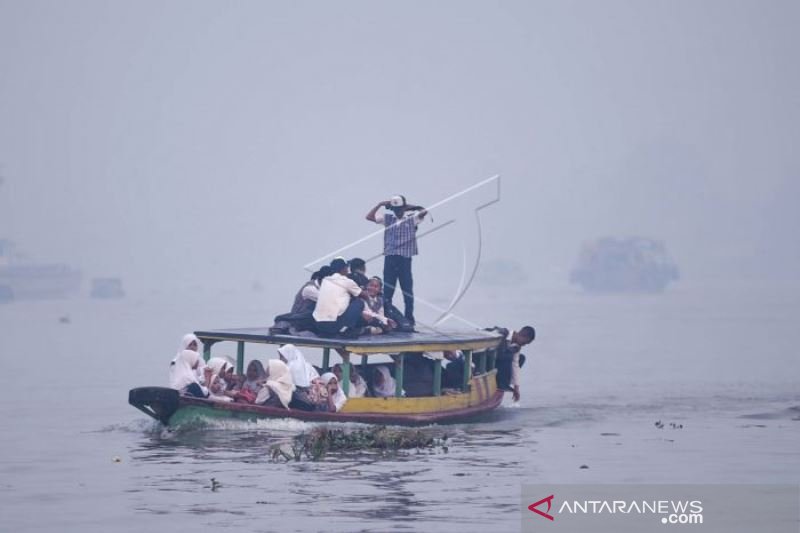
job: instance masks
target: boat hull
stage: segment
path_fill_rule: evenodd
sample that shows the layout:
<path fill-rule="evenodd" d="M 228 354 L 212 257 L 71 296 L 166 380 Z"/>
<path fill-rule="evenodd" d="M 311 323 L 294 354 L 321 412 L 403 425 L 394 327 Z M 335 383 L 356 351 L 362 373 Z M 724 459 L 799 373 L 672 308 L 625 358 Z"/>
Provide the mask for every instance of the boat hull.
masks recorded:
<path fill-rule="evenodd" d="M 337 413 L 303 411 L 295 409 L 287 409 L 234 402 L 220 402 L 179 395 L 175 390 L 156 387 L 139 388 L 130 391 L 129 403 L 166 425 L 182 425 L 205 419 L 227 419 L 250 420 L 284 418 L 321 422 L 355 422 L 376 424 L 418 425 L 467 421 L 487 413 L 499 406 L 502 401 L 503 391 L 496 389 L 495 370 L 472 378 L 469 391 L 433 397 L 405 398 L 356 398 L 348 400 L 343 409 Z"/>

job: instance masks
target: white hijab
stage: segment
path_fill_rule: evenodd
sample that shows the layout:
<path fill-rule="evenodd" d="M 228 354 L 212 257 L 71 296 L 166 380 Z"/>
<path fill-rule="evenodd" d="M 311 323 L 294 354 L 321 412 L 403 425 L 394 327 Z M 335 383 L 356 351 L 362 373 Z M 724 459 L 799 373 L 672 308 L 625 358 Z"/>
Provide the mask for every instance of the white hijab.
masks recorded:
<path fill-rule="evenodd" d="M 377 397 L 391 397 L 395 395 L 396 391 L 396 382 L 389 370 L 386 366 L 381 365 L 377 367 L 377 371 L 380 372 L 383 378 L 383 382 L 380 386 L 375 384 L 373 388 Z"/>
<path fill-rule="evenodd" d="M 179 355 L 182 351 L 190 349 L 187 347 L 193 342 L 195 342 L 197 346 L 197 351 L 198 355 L 202 353 L 203 345 L 197 336 L 192 333 L 188 333 L 182 338 L 178 352 Z M 201 357 L 195 371 L 197 377 L 197 381 L 200 385 L 205 383 L 204 374 L 205 362 Z"/>
<path fill-rule="evenodd" d="M 169 375 L 169 379 L 170 387 L 176 390 L 181 391 L 193 383 L 200 385 L 197 374 L 193 366 L 199 364 L 200 358 L 197 352 L 187 349 L 179 352 L 170 364 Z"/>
<path fill-rule="evenodd" d="M 294 384 L 299 387 L 309 387 L 312 380 L 318 378 L 319 374 L 313 366 L 306 361 L 301 351 L 294 344 L 286 344 L 279 348 L 278 352 L 287 360 L 287 364 Z"/>
<path fill-rule="evenodd" d="M 341 385 L 339 387 L 336 393 L 333 398 L 333 401 L 337 412 L 341 410 L 342 406 L 346 403 L 347 397 L 342 390 Z M 331 371 L 323 374 L 320 378 L 323 384 L 327 386 L 331 379 L 337 379 L 335 375 Z"/>
<path fill-rule="evenodd" d="M 364 397 L 366 393 L 367 389 L 367 385 L 364 379 L 356 372 L 353 369 L 351 374 L 350 393 L 349 398 L 357 398 Z M 355 378 L 355 382 L 353 382 L 353 378 Z"/>
<path fill-rule="evenodd" d="M 214 357 L 209 359 L 205 367 L 211 368 L 213 373 L 208 384 L 207 384 L 210 388 L 218 378 L 227 385 L 225 381 L 225 374 L 228 369 L 234 366 L 232 362 L 225 358 Z M 215 394 L 210 391 L 210 400 L 225 402 L 230 402 L 234 399 L 223 394 Z"/>
<path fill-rule="evenodd" d="M 288 409 L 292 398 L 292 394 L 295 389 L 295 386 L 292 381 L 292 377 L 288 367 L 284 362 L 277 359 L 269 359 L 267 367 L 267 376 L 266 387 L 264 387 L 257 398 L 256 403 L 263 403 L 273 394 L 277 396 L 283 406 Z M 269 395 L 260 394 L 267 390 L 269 391 Z"/>
<path fill-rule="evenodd" d="M 202 343 L 197 336 L 192 333 L 188 333 L 182 338 L 179 351 L 187 350 L 190 343 L 195 342 L 197 345 L 197 351 L 199 354 L 202 350 Z"/>
<path fill-rule="evenodd" d="M 231 362 L 224 358 L 216 357 L 211 357 L 206 363 L 207 368 L 211 368 L 214 376 L 227 372 L 228 368 L 234 368 Z"/>

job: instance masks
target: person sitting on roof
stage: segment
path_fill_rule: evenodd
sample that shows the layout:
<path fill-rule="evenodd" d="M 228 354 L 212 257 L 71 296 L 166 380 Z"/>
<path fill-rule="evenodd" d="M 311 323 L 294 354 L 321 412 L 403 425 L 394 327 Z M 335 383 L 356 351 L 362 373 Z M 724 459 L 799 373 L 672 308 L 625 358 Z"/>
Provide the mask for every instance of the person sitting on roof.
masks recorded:
<path fill-rule="evenodd" d="M 360 287 L 365 288 L 369 279 L 366 275 L 366 262 L 360 258 L 352 258 L 348 263 L 350 273 L 349 271 L 348 277 L 357 283 Z"/>
<path fill-rule="evenodd" d="M 332 372 L 329 372 L 322 375 L 320 379 L 326 388 L 327 396 L 327 405 L 325 410 L 328 412 L 339 412 L 347 401 L 347 397 L 339 386 L 338 380 Z"/>
<path fill-rule="evenodd" d="M 512 392 L 512 397 L 515 402 L 520 400 L 520 370 L 525 362 L 525 356 L 519 352 L 522 347 L 531 343 L 535 338 L 535 329 L 530 326 L 525 326 L 517 331 L 510 331 L 506 328 L 494 327 L 487 330 L 500 333 L 504 338 L 498 347 L 496 359 L 497 379 L 497 385 L 499 389 Z"/>
<path fill-rule="evenodd" d="M 294 303 L 290 312 L 292 314 L 296 314 L 310 312 L 314 310 L 318 299 L 320 286 L 323 279 L 333 273 L 329 266 L 323 266 L 312 274 L 310 280 L 305 283 L 296 293 Z"/>
<path fill-rule="evenodd" d="M 373 375 L 372 392 L 374 397 L 393 397 L 396 393 L 396 381 L 392 376 L 387 366 L 381 365 L 376 367 Z"/>
<path fill-rule="evenodd" d="M 347 396 L 350 398 L 357 398 L 364 397 L 367 392 L 367 385 L 364 379 L 360 375 L 355 365 L 350 365 L 350 381 L 349 390 Z M 343 371 L 341 363 L 333 366 L 333 372 L 341 384 Z"/>
<path fill-rule="evenodd" d="M 266 382 L 266 372 L 262 363 L 259 360 L 255 359 L 248 364 L 245 375 L 245 379 L 241 385 L 234 391 L 233 396 L 235 400 L 245 403 L 254 403 L 258 394 Z"/>
<path fill-rule="evenodd" d="M 366 286 L 366 291 L 364 317 L 369 325 L 368 328 L 369 333 L 375 335 L 390 331 L 396 326 L 395 322 L 385 316 L 384 307 L 384 301 L 382 295 L 382 281 L 380 277 L 375 276 L 370 278 Z"/>
<path fill-rule="evenodd" d="M 257 395 L 255 403 L 261 405 L 289 409 L 289 407 L 295 387 L 289 367 L 282 361 L 278 359 L 270 359 L 267 366 L 265 383 Z"/>
<path fill-rule="evenodd" d="M 181 343 L 182 348 L 171 362 L 169 370 L 169 379 L 170 387 L 185 395 L 205 398 L 209 396 L 209 391 L 200 381 L 197 372 L 201 362 L 201 358 L 198 352 L 189 348 L 193 345 L 197 347 L 196 343 Z M 206 369 L 206 379 L 210 381 L 211 375 L 211 369 Z"/>
<path fill-rule="evenodd" d="M 354 281 L 347 277 L 348 269 L 347 263 L 342 258 L 337 258 L 332 261 L 330 266 L 334 273 L 324 279 L 321 284 L 317 304 L 313 312 L 313 317 L 317 334 L 324 337 L 333 337 L 339 335 L 347 337 L 357 337 L 365 324 L 362 316 L 364 309 L 364 300 L 359 297 L 365 292 Z"/>

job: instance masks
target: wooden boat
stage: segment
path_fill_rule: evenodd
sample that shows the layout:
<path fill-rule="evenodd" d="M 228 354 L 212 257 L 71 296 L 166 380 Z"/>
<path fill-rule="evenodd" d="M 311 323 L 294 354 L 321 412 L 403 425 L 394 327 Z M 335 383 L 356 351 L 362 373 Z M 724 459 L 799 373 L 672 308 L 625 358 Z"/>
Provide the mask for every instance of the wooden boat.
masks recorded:
<path fill-rule="evenodd" d="M 245 366 L 245 344 L 250 343 L 281 345 L 289 343 L 301 347 L 322 349 L 322 371 L 329 370 L 331 349 L 342 354 L 342 390 L 348 395 L 351 357 L 361 355 L 361 367 L 365 372 L 377 364 L 392 366 L 397 385 L 395 397 L 381 398 L 372 397 L 350 398 L 339 412 L 312 412 L 295 409 L 287 409 L 235 402 L 221 402 L 181 395 L 176 390 L 160 387 L 147 387 L 131 389 L 128 403 L 166 425 L 177 425 L 201 418 L 227 418 L 251 420 L 262 418 L 291 418 L 310 421 L 334 421 L 395 424 L 426 424 L 469 420 L 495 409 L 502 401 L 503 391 L 498 389 L 496 383 L 495 354 L 502 337 L 482 331 L 462 332 L 393 333 L 352 339 L 327 339 L 314 336 L 272 335 L 266 327 L 241 329 L 207 330 L 195 332 L 204 345 L 204 359 L 209 360 L 214 344 L 234 341 L 237 345 L 237 373 L 242 374 Z M 434 364 L 433 389 L 430 396 L 403 397 L 403 366 L 407 357 L 418 357 L 420 352 L 439 352 L 462 349 L 465 360 L 461 390 L 441 390 L 441 361 Z M 369 358 L 379 355 L 393 354 L 394 363 L 371 363 Z"/>

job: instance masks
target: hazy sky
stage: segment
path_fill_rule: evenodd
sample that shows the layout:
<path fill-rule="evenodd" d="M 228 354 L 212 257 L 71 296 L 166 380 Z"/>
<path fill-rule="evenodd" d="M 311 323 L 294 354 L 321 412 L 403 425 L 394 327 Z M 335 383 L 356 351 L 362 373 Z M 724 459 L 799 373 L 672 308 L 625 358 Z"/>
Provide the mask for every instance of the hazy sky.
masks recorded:
<path fill-rule="evenodd" d="M 372 204 L 402 192 L 414 203 L 429 204 L 493 174 L 502 174 L 502 200 L 484 213 L 484 257 L 518 260 L 541 285 L 563 285 L 583 240 L 606 235 L 643 235 L 664 239 L 688 282 L 764 278 L 797 279 L 800 274 L 800 179 L 800 3 L 795 1 L 557 2 L 200 2 L 0 1 L 0 235 L 14 239 L 33 257 L 73 262 L 91 275 L 120 275 L 135 289 L 176 283 L 247 287 L 253 281 L 298 284 L 304 263 L 373 229 L 363 218 Z M 421 242 L 418 278 L 436 255 Z"/>

